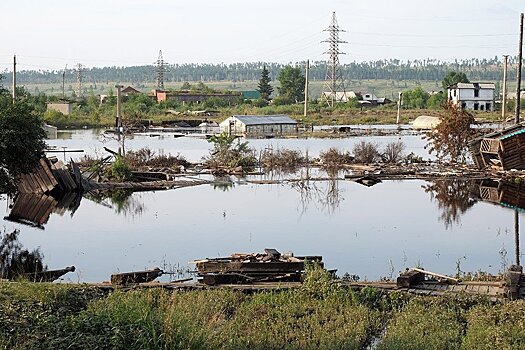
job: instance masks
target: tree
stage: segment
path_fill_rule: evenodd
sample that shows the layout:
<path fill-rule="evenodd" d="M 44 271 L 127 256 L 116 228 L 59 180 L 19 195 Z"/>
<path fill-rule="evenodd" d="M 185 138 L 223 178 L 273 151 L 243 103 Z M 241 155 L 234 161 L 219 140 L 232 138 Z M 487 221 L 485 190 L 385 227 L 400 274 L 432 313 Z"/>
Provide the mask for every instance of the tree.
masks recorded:
<path fill-rule="evenodd" d="M 427 107 L 427 102 L 429 98 L 429 94 L 425 91 L 419 86 L 414 89 L 403 92 L 402 99 L 403 105 L 409 108 L 415 108 L 422 109 Z"/>
<path fill-rule="evenodd" d="M 279 73 L 278 79 L 280 83 L 279 94 L 288 98 L 295 102 L 299 102 L 304 100 L 304 93 L 305 79 L 300 68 L 296 68 L 289 66 L 285 66 Z"/>
<path fill-rule="evenodd" d="M 270 99 L 270 95 L 273 93 L 273 88 L 270 84 L 271 79 L 269 75 L 269 71 L 267 69 L 265 64 L 261 73 L 261 77 L 258 84 L 258 87 L 257 92 L 258 90 L 261 95 L 261 99 L 262 98 L 267 101 L 271 100 Z"/>
<path fill-rule="evenodd" d="M 45 133 L 41 127 L 42 123 L 41 118 L 34 113 L 34 108 L 26 100 L 18 101 L 14 104 L 10 95 L 0 84 L 0 193 L 9 193 L 15 190 L 14 181 L 20 174 L 30 172 L 35 167 L 39 160 L 44 155 L 45 141 L 44 143 Z"/>
<path fill-rule="evenodd" d="M 468 153 L 468 141 L 473 137 L 474 132 L 470 125 L 475 122 L 473 115 L 464 110 L 462 110 L 450 103 L 445 106 L 445 112 L 441 117 L 441 122 L 435 128 L 435 129 L 427 134 L 426 138 L 430 142 L 424 147 L 429 149 L 429 153 L 436 153 L 437 158 L 441 161 L 446 159 L 453 163 L 465 163 Z"/>
<path fill-rule="evenodd" d="M 446 92 L 448 87 L 454 84 L 459 83 L 469 83 L 469 81 L 465 73 L 461 72 L 449 71 L 445 76 L 442 81 L 443 91 Z"/>

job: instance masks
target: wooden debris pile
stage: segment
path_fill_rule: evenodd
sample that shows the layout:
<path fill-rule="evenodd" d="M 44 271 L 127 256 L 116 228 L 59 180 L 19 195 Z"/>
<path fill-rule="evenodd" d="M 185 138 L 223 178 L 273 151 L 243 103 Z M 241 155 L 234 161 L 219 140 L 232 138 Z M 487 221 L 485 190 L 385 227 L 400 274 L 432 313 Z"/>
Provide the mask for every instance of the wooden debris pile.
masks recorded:
<path fill-rule="evenodd" d="M 235 253 L 228 257 L 220 258 L 211 258 L 193 261 L 196 266 L 199 281 L 207 285 L 234 284 L 243 284 L 259 282 L 299 282 L 305 270 L 305 266 L 307 262 L 316 263 L 323 267 L 322 256 L 305 256 L 297 257 L 290 253 L 282 254 L 274 249 L 265 249 L 265 253 L 254 253 L 250 254 L 242 253 Z"/>
<path fill-rule="evenodd" d="M 55 190 L 59 190 L 64 192 L 79 191 L 86 187 L 87 182 L 83 180 L 79 170 L 75 163 L 71 161 L 72 171 L 70 171 L 66 165 L 55 157 L 42 158 L 31 173 L 23 174 L 19 177 L 17 183 L 18 193 L 48 194 Z"/>

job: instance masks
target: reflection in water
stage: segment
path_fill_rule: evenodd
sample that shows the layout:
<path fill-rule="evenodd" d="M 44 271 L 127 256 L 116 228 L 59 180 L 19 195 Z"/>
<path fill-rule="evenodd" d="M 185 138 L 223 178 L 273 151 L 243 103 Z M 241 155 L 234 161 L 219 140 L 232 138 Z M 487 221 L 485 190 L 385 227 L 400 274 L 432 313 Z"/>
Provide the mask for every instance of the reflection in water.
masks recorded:
<path fill-rule="evenodd" d="M 215 177 L 214 181 L 212 184 L 214 190 L 219 190 L 224 192 L 228 192 L 229 190 L 233 189 L 235 185 L 234 183 L 229 176 L 223 176 L 221 177 Z"/>
<path fill-rule="evenodd" d="M 476 199 L 471 198 L 472 189 L 474 185 L 471 181 L 456 179 L 440 179 L 431 181 L 431 184 L 423 186 L 424 191 L 430 194 L 432 200 L 437 200 L 439 209 L 441 210 L 440 220 L 444 223 L 446 229 L 451 228 L 453 224 L 459 225 L 461 222 L 461 216 L 477 202 Z"/>
<path fill-rule="evenodd" d="M 15 229 L 13 232 L 7 233 L 4 231 L 3 236 L 0 242 L 0 278 L 13 280 L 25 274 L 30 273 L 41 272 L 48 268 L 43 265 L 43 256 L 38 248 L 32 251 L 24 249 L 18 239 L 20 231 Z"/>
<path fill-rule="evenodd" d="M 327 171 L 328 179 L 325 181 L 319 181 L 310 177 L 309 169 L 305 168 L 301 173 L 300 179 L 291 183 L 293 188 L 299 192 L 301 205 L 301 214 L 304 214 L 307 210 L 310 203 L 316 203 L 320 204 L 321 208 L 325 210 L 330 214 L 333 214 L 340 205 L 343 199 L 341 195 L 341 190 L 339 187 L 338 169 L 331 172 Z"/>
<path fill-rule="evenodd" d="M 479 185 L 474 192 L 473 196 L 487 202 L 497 204 L 510 209 L 514 209 L 514 241 L 515 253 L 514 260 L 516 265 L 520 265 L 520 248 L 519 225 L 519 211 L 525 211 L 525 184 L 520 182 L 498 181 L 487 179 L 479 182 Z"/>
<path fill-rule="evenodd" d="M 13 203 L 10 207 L 10 212 L 8 216 L 3 219 L 20 223 L 43 229 L 45 224 L 47 223 L 51 214 L 55 213 L 61 216 L 70 211 L 72 216 L 80 205 L 82 196 L 74 192 L 68 192 L 53 196 L 44 194 L 38 194 L 22 193 L 17 195 Z"/>
<path fill-rule="evenodd" d="M 143 215 L 146 209 L 141 197 L 135 194 L 132 190 L 126 189 L 118 189 L 120 190 L 104 191 L 96 191 L 85 194 L 86 198 L 96 203 L 106 207 L 114 209 L 116 214 L 122 214 L 125 216 L 137 217 Z"/>

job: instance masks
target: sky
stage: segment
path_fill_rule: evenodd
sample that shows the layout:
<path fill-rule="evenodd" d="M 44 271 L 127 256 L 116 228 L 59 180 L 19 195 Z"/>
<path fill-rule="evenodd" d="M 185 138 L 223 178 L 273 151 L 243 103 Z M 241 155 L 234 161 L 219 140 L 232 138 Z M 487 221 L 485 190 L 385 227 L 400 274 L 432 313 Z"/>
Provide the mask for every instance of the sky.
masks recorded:
<path fill-rule="evenodd" d="M 339 37 L 348 43 L 340 45 L 340 50 L 347 54 L 339 56 L 341 63 L 394 59 L 409 60 L 428 58 L 449 61 L 465 58 L 491 58 L 505 54 L 516 55 L 518 50 L 519 14 L 525 11 L 525 0 L 377 0 L 373 1 L 337 0 L 272 0 L 260 1 L 238 0 L 91 0 L 87 1 L 65 0 L 0 0 L 0 73 L 11 69 L 12 56 L 17 54 L 17 70 L 60 70 L 80 63 L 87 67 L 148 65 L 156 61 L 160 49 L 166 62 L 172 64 L 196 63 L 275 62 L 283 63 L 326 59 L 327 44 L 322 42 L 329 36 L 323 30 L 329 26 L 334 10 L 340 27 L 345 30 Z"/>

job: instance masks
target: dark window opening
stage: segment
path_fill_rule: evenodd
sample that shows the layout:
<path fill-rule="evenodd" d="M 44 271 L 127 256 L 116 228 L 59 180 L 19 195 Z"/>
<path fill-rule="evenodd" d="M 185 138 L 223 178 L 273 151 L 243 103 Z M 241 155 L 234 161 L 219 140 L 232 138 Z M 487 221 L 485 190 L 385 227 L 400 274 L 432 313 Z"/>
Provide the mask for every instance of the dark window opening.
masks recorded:
<path fill-rule="evenodd" d="M 479 104 L 478 103 L 474 103 L 474 110 L 478 110 L 479 108 Z"/>
<path fill-rule="evenodd" d="M 462 103 L 461 105 L 461 109 L 466 109 L 466 103 Z"/>
<path fill-rule="evenodd" d="M 486 103 L 486 110 L 489 111 L 490 111 L 492 106 L 491 107 L 491 103 Z"/>
<path fill-rule="evenodd" d="M 479 89 L 475 89 L 474 92 L 474 97 L 479 97 Z"/>

